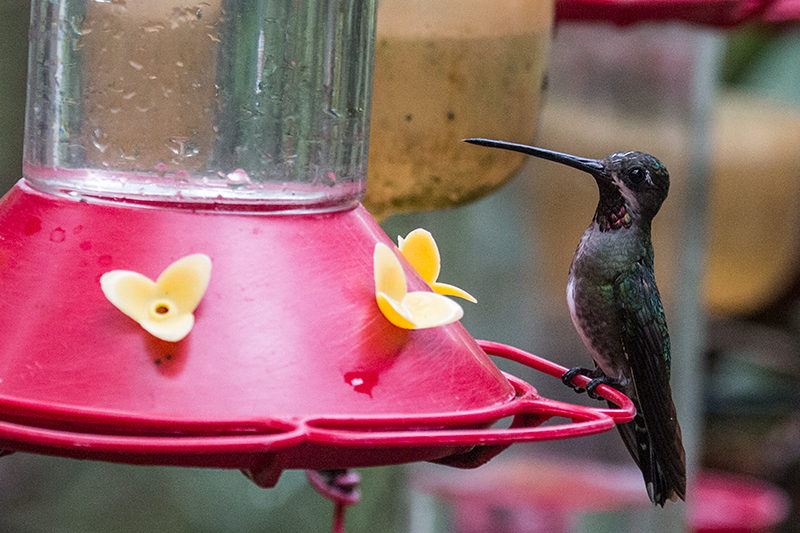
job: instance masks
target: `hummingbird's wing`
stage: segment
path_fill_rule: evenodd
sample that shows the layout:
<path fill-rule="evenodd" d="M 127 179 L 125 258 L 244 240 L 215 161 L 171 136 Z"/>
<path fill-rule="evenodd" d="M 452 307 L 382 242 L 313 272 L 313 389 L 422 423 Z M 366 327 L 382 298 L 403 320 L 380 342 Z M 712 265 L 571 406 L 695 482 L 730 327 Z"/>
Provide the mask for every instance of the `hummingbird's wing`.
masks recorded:
<path fill-rule="evenodd" d="M 659 292 L 655 282 L 652 266 L 637 263 L 634 268 L 617 278 L 615 288 L 618 315 L 622 326 L 622 341 L 630 367 L 634 391 L 633 398 L 637 408 L 637 415 L 634 421 L 620 430 L 628 448 L 642 470 L 653 502 L 663 504 L 666 499 L 685 498 L 685 453 L 682 445 L 680 429 L 669 383 L 670 375 L 670 344 L 664 312 Z"/>

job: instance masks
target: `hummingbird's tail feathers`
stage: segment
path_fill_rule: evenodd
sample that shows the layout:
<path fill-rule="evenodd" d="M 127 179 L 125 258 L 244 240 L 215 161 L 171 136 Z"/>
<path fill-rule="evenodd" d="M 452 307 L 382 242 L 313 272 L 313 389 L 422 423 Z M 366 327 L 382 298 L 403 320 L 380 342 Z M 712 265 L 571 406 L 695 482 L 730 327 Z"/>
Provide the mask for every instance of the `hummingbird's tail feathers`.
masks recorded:
<path fill-rule="evenodd" d="M 644 351 L 628 338 L 626 345 L 632 370 L 632 385 L 629 396 L 633 400 L 637 410 L 637 415 L 634 419 L 634 443 L 637 448 L 640 465 L 652 501 L 656 504 L 663 506 L 666 500 L 685 499 L 686 487 L 685 453 L 682 443 L 682 435 L 669 385 L 669 367 L 662 368 L 664 360 L 659 351 L 652 348 Z M 653 344 L 645 340 L 652 335 L 652 328 L 641 328 L 638 341 Z M 644 357 L 645 352 L 657 355 Z M 662 339 L 668 345 L 668 337 Z"/>
<path fill-rule="evenodd" d="M 657 431 L 652 430 L 652 424 L 647 425 L 653 450 L 653 454 L 657 467 L 657 475 L 666 481 L 664 493 L 667 499 L 674 501 L 678 499 L 685 500 L 686 494 L 686 466 L 685 453 L 682 442 L 681 428 L 675 417 L 675 409 L 673 404 L 672 409 L 673 416 L 671 420 L 660 419 L 656 422 L 660 427 Z"/>
<path fill-rule="evenodd" d="M 626 447 L 642 473 L 650 500 L 655 504 L 663 507 L 667 500 L 676 501 L 678 499 L 685 500 L 686 489 L 685 458 L 683 447 L 681 441 L 680 429 L 677 425 L 677 441 L 665 442 L 653 438 L 653 434 L 649 431 L 645 419 L 640 413 L 637 404 L 637 414 L 632 422 L 616 425 Z"/>

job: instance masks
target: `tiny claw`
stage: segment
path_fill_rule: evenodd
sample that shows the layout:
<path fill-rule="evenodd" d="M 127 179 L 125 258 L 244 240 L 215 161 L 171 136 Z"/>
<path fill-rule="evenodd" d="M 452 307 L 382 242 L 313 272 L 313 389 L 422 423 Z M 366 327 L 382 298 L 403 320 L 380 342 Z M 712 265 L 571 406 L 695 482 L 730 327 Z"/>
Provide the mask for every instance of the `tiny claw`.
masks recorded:
<path fill-rule="evenodd" d="M 585 370 L 581 367 L 575 367 L 568 370 L 562 375 L 561 379 L 564 384 L 572 388 L 577 392 L 582 392 L 583 389 L 577 386 L 572 383 L 572 379 L 577 375 L 583 373 L 580 371 Z"/>
<path fill-rule="evenodd" d="M 617 384 L 614 380 L 603 375 L 591 380 L 586 386 L 586 390 L 587 394 L 590 398 L 602 401 L 605 399 L 595 392 L 599 385 L 607 385 L 614 388 Z"/>
<path fill-rule="evenodd" d="M 572 381 L 576 375 L 583 375 L 592 378 L 596 377 L 598 374 L 598 369 L 589 369 L 582 367 L 573 367 L 565 372 L 562 376 L 561 379 L 564 384 L 570 387 L 577 393 L 582 393 L 586 388 L 573 384 Z"/>
<path fill-rule="evenodd" d="M 596 393 L 596 387 L 602 383 L 595 383 L 596 380 L 594 380 L 587 384 L 586 392 L 589 398 L 602 401 L 604 399 Z"/>

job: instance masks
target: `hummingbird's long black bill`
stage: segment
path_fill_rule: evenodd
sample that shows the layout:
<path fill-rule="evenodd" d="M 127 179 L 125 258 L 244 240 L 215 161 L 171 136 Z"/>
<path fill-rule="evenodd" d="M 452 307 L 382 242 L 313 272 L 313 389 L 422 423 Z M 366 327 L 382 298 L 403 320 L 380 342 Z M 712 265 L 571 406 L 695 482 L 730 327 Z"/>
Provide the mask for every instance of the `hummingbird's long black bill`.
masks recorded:
<path fill-rule="evenodd" d="M 507 142 L 481 138 L 467 138 L 463 142 L 488 147 L 499 148 L 522 153 L 555 162 L 567 165 L 573 168 L 587 172 L 593 175 L 599 175 L 603 173 L 604 168 L 602 164 L 599 160 L 578 157 L 567 154 L 521 144 Z"/>

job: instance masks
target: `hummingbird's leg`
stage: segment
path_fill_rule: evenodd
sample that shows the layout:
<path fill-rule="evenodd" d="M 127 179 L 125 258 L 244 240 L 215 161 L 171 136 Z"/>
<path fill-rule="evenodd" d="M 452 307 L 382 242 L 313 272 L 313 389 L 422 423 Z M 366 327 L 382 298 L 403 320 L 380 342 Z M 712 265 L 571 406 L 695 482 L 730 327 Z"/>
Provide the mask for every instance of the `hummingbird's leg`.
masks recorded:
<path fill-rule="evenodd" d="M 603 376 L 604 376 L 601 370 L 597 367 L 590 369 L 578 366 L 579 367 L 574 367 L 564 373 L 561 378 L 564 384 L 572 388 L 576 393 L 580 393 L 587 389 L 573 384 L 572 381 L 576 375 L 583 375 L 593 379 L 594 380 Z"/>

